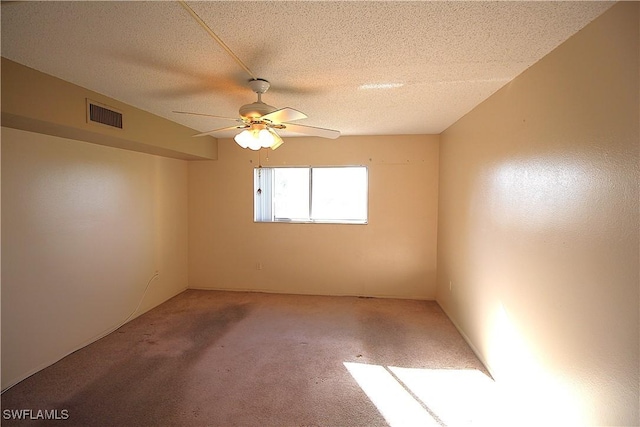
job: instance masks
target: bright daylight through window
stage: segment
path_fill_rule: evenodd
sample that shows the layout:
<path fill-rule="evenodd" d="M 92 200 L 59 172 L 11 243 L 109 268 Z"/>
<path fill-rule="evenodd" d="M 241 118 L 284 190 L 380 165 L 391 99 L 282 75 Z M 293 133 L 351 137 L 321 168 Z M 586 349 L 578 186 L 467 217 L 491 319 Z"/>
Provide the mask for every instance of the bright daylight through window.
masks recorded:
<path fill-rule="evenodd" d="M 366 224 L 368 217 L 368 181 L 367 168 L 363 166 L 345 166 L 343 167 L 289 167 L 267 168 L 261 167 L 254 169 L 254 221 L 259 222 L 305 222 Z"/>

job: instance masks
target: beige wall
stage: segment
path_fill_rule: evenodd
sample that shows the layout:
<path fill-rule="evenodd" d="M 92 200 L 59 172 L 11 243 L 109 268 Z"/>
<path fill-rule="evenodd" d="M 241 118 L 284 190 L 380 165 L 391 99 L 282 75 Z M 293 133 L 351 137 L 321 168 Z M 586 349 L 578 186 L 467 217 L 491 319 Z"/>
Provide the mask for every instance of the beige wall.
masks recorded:
<path fill-rule="evenodd" d="M 552 425 L 638 425 L 639 313 L 638 165 L 639 127 L 639 4 L 623 2 L 607 12 L 444 132 L 441 138 L 437 300 L 483 358 L 506 393 L 504 404 L 518 415 L 517 424 Z"/>
<path fill-rule="evenodd" d="M 219 140 L 219 160 L 212 162 L 189 162 L 189 287 L 333 295 L 359 295 L 429 299 L 435 298 L 438 158 L 438 136 L 414 136 L 341 137 L 335 141 L 312 138 L 288 138 L 282 147 L 262 157 L 262 166 L 299 165 L 367 165 L 369 173 L 369 225 L 253 223 L 253 168 L 258 165 L 258 153 L 242 149 L 232 140 Z M 264 266 L 262 270 L 255 269 L 258 262 Z"/>
<path fill-rule="evenodd" d="M 2 308 L 2 388 L 9 386 L 116 327 L 138 308 L 136 316 L 175 295 L 187 287 L 187 162 L 2 127 Z M 146 295 L 142 298 L 146 287 L 156 271 L 160 274 L 151 282 Z"/>

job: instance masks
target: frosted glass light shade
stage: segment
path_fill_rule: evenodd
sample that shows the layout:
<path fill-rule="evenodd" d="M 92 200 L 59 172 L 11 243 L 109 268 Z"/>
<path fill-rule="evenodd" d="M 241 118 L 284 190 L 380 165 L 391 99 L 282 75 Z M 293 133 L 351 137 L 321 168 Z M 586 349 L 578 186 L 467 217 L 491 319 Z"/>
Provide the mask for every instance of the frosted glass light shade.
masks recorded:
<path fill-rule="evenodd" d="M 243 148 L 248 148 L 254 138 L 251 132 L 247 130 L 245 130 L 240 133 L 234 137 L 234 140 Z"/>
<path fill-rule="evenodd" d="M 258 133 L 258 139 L 260 143 L 261 147 L 266 148 L 273 146 L 274 140 L 273 136 L 269 131 L 267 128 L 260 130 Z"/>
<path fill-rule="evenodd" d="M 242 148 L 248 148 L 252 150 L 258 150 L 262 148 L 270 148 L 274 149 L 280 146 L 283 142 L 281 138 L 272 130 L 266 127 L 258 128 L 254 127 L 250 129 L 244 130 L 233 138 Z"/>

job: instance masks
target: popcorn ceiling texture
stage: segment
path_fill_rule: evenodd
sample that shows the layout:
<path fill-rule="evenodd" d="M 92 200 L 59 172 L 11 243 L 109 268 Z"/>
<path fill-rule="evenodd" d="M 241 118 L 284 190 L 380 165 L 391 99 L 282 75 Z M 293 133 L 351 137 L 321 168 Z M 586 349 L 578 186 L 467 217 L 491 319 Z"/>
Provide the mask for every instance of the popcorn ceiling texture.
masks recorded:
<path fill-rule="evenodd" d="M 299 124 L 340 129 L 346 135 L 439 133 L 610 7 L 612 2 L 189 2 L 191 6 L 256 75 L 273 83 L 263 101 L 278 107 L 290 106 L 304 112 L 310 117 Z M 255 95 L 245 86 L 249 76 L 229 57 L 177 2 L 11 2 L 2 4 L 2 56 L 204 132 L 227 124 L 215 119 L 174 114 L 173 110 L 190 111 L 235 117 L 240 106 L 255 101 Z M 400 88 L 362 90 L 361 84 L 404 83 Z"/>

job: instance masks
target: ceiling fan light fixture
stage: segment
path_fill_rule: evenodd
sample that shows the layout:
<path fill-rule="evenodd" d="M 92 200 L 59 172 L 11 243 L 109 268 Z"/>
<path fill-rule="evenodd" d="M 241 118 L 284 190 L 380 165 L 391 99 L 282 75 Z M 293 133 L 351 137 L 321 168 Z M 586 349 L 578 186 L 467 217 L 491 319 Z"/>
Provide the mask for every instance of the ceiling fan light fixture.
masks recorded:
<path fill-rule="evenodd" d="M 254 138 L 253 137 L 252 133 L 248 130 L 243 130 L 241 133 L 237 134 L 234 138 L 235 142 L 241 147 L 244 148 L 248 148 L 250 144 L 252 144 Z"/>
<path fill-rule="evenodd" d="M 258 132 L 257 137 L 262 148 L 268 148 L 272 146 L 274 142 L 274 138 L 272 134 L 269 130 L 265 128 L 266 129 L 262 129 Z"/>
<path fill-rule="evenodd" d="M 259 139 L 255 138 L 252 138 L 250 144 L 249 142 L 248 148 L 254 151 L 257 151 L 264 147 L 261 146 Z"/>
<path fill-rule="evenodd" d="M 251 128 L 242 131 L 234 137 L 235 142 L 242 148 L 248 148 L 252 150 L 258 150 L 262 148 L 270 148 L 274 149 L 282 145 L 283 141 L 273 130 L 261 124 L 254 124 Z"/>

